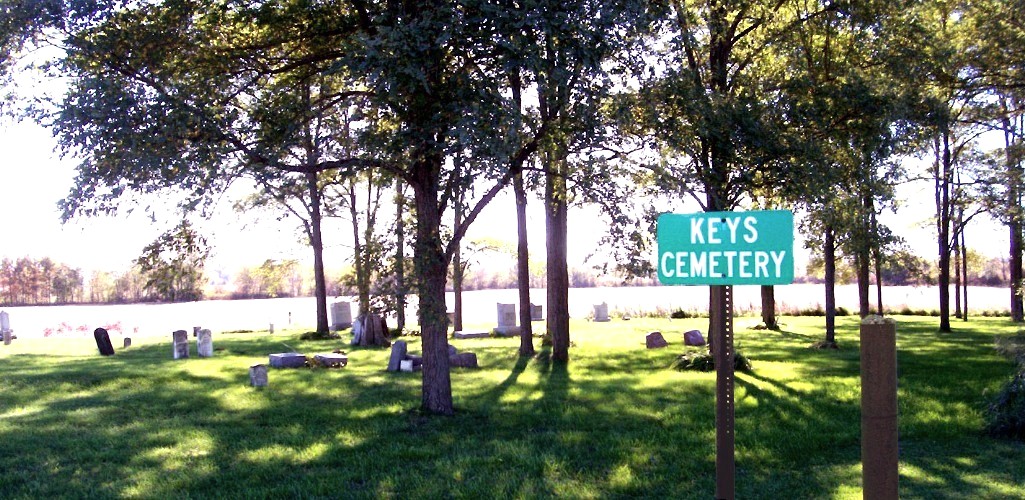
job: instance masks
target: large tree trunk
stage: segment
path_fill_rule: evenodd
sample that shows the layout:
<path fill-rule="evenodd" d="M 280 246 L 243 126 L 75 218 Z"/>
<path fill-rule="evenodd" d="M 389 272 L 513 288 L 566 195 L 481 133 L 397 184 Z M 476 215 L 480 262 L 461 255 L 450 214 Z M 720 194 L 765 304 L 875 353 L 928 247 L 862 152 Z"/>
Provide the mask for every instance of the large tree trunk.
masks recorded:
<path fill-rule="evenodd" d="M 955 232 L 955 243 L 952 248 L 953 254 L 954 280 L 954 318 L 962 318 L 961 297 L 962 278 L 961 269 L 961 263 L 962 259 L 960 250 L 959 240 L 959 236 L 957 232 Z"/>
<path fill-rule="evenodd" d="M 569 286 L 567 255 L 567 237 L 568 207 L 566 179 L 566 160 L 564 154 L 549 152 L 547 158 L 545 203 L 547 243 L 547 332 L 553 343 L 552 360 L 560 362 L 567 362 L 570 339 L 568 294 Z"/>
<path fill-rule="evenodd" d="M 762 320 L 768 330 L 778 330 L 780 329 L 775 312 L 775 306 L 774 287 L 771 285 L 761 285 L 761 302 Z"/>
<path fill-rule="evenodd" d="M 419 314 L 422 341 L 423 365 L 422 409 L 427 412 L 448 415 L 454 414 L 448 356 L 447 327 L 447 317 L 445 291 L 447 264 L 440 236 L 441 212 L 437 196 L 439 186 L 438 173 L 440 169 L 441 159 L 433 156 L 420 161 L 426 164 L 415 167 L 418 183 L 413 185 L 417 213 L 416 240 L 414 247 L 414 265 L 418 276 Z"/>
<path fill-rule="evenodd" d="M 855 257 L 859 304 L 859 315 L 863 318 L 871 314 L 870 295 L 871 282 L 870 279 L 870 259 L 868 249 L 859 249 Z"/>
<path fill-rule="evenodd" d="M 395 181 L 396 221 L 396 240 L 395 273 L 397 330 L 400 332 L 404 331 L 406 318 L 405 319 L 406 297 L 405 282 L 404 233 L 405 229 L 404 222 L 405 201 L 402 186 L 402 179 L 397 177 Z"/>
<path fill-rule="evenodd" d="M 836 313 L 835 306 L 836 305 L 835 296 L 836 269 L 835 262 L 835 245 L 834 232 L 831 225 L 825 226 L 824 261 L 825 275 L 824 279 L 825 285 L 825 321 L 826 335 L 825 342 L 835 344 L 835 317 Z"/>
<path fill-rule="evenodd" d="M 938 153 L 941 155 L 936 178 L 937 221 L 938 227 L 937 244 L 938 242 L 939 292 L 940 323 L 939 332 L 950 332 L 950 295 L 949 291 L 950 281 L 950 195 L 951 161 L 949 142 L 949 134 L 945 126 L 941 132 L 942 150 Z"/>
<path fill-rule="evenodd" d="M 959 212 L 960 242 L 961 253 L 962 279 L 963 292 L 962 295 L 963 304 L 962 317 L 963 321 L 968 321 L 969 312 L 968 291 L 969 282 L 968 273 L 967 256 L 968 256 L 965 238 L 963 209 Z"/>
<path fill-rule="evenodd" d="M 1005 158 L 1007 171 L 1008 185 L 1007 215 L 1008 219 L 1009 234 L 1010 298 L 1010 309 L 1012 322 L 1025 322 L 1025 307 L 1023 307 L 1023 251 L 1022 194 L 1022 172 L 1012 152 L 1012 147 L 1015 143 L 1007 103 L 1002 103 L 1004 114 L 1003 123 L 1005 143 Z"/>
<path fill-rule="evenodd" d="M 314 269 L 317 333 L 319 335 L 326 335 L 330 332 L 329 327 L 327 303 L 327 291 L 323 255 L 321 195 L 317 182 L 317 174 L 313 172 L 306 172 L 307 186 L 310 198 L 310 225 L 309 236 L 314 255 Z"/>
<path fill-rule="evenodd" d="M 517 280 L 519 300 L 520 336 L 519 356 L 533 356 L 535 352 L 533 345 L 531 315 L 529 255 L 526 213 L 527 199 L 523 181 L 522 174 L 517 174 L 514 178 L 513 183 L 516 206 L 517 226 Z"/>

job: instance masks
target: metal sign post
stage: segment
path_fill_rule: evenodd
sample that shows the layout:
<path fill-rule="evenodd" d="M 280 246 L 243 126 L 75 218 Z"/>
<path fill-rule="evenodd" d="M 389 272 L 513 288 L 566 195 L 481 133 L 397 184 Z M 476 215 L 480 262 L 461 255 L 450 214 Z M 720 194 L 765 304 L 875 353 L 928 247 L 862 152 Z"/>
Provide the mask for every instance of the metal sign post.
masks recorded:
<path fill-rule="evenodd" d="M 660 283 L 674 285 L 711 285 L 710 302 L 711 321 L 709 335 L 716 369 L 716 499 L 735 499 L 735 424 L 733 314 L 732 284 L 768 285 L 787 284 L 793 282 L 793 214 L 788 211 L 754 211 L 749 212 L 708 212 L 693 214 L 664 214 L 659 217 L 657 229 L 658 249 L 658 274 Z"/>

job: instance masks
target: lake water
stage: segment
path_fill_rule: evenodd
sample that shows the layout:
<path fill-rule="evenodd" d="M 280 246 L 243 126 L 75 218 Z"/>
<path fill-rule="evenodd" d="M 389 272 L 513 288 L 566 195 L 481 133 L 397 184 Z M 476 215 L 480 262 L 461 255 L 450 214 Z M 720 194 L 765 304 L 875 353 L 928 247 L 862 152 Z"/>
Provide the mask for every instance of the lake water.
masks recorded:
<path fill-rule="evenodd" d="M 285 327 L 312 328 L 315 324 L 315 300 L 311 297 L 228 301 L 209 301 L 168 304 L 101 305 L 6 307 L 15 334 L 24 338 L 50 336 L 87 336 L 97 327 L 106 327 L 114 334 L 137 336 L 163 336 L 181 328 L 190 332 L 195 325 L 217 332 L 233 330 L 266 330 L 272 322 L 277 330 Z M 570 315 L 575 318 L 585 318 L 592 314 L 594 304 L 607 303 L 611 312 L 621 311 L 633 314 L 646 311 L 683 309 L 688 310 L 706 310 L 708 301 L 707 287 L 617 287 L 570 289 Z M 496 324 L 496 303 L 517 303 L 517 291 L 510 289 L 464 292 L 464 324 L 484 328 Z M 883 301 L 888 308 L 936 309 L 938 302 L 938 287 L 885 287 Z M 814 307 L 825 302 L 823 285 L 795 284 L 776 287 L 777 305 L 781 310 Z M 969 287 L 970 310 L 1007 310 L 1010 291 L 1004 288 Z M 756 286 L 734 287 L 735 305 L 738 310 L 760 310 L 760 289 Z M 857 311 L 857 286 L 843 285 L 836 288 L 837 305 Z M 536 304 L 545 304 L 545 289 L 531 289 L 531 299 Z M 449 311 L 454 305 L 453 293 L 448 293 Z M 415 308 L 410 308 L 406 318 L 415 318 Z M 349 298 L 330 298 L 329 302 Z M 354 303 L 353 316 L 359 313 Z"/>

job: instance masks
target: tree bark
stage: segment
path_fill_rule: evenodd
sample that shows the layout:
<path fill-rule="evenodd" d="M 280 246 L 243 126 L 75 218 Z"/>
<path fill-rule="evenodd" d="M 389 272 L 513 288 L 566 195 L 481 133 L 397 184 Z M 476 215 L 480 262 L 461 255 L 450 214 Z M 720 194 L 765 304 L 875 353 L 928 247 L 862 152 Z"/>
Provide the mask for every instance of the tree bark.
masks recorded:
<path fill-rule="evenodd" d="M 517 226 L 517 280 L 519 300 L 520 336 L 519 356 L 532 356 L 536 353 L 533 344 L 531 314 L 529 255 L 526 213 L 527 199 L 523 181 L 522 174 L 517 174 L 514 178 L 513 183 L 516 206 Z"/>
<path fill-rule="evenodd" d="M 775 306 L 774 287 L 771 285 L 761 285 L 761 300 L 762 320 L 768 330 L 778 330 L 780 329 L 775 312 Z"/>
<path fill-rule="evenodd" d="M 316 304 L 316 331 L 318 335 L 328 335 L 329 327 L 327 307 L 327 292 L 323 254 L 321 196 L 315 172 L 307 172 L 306 177 L 308 190 L 311 202 L 309 235 L 314 257 L 315 300 Z"/>
<path fill-rule="evenodd" d="M 954 318 L 962 318 L 961 297 L 962 278 L 961 269 L 961 263 L 962 259 L 960 250 L 959 237 L 959 233 L 955 231 L 954 239 L 955 243 L 952 248 L 953 254 L 954 280 Z"/>
<path fill-rule="evenodd" d="M 370 313 L 370 290 L 367 261 L 364 244 L 362 244 L 359 223 L 359 212 L 356 203 L 357 203 L 355 185 L 355 180 L 350 178 L 348 189 L 349 204 L 353 235 L 354 268 L 356 275 L 357 298 L 360 315 L 366 315 Z"/>
<path fill-rule="evenodd" d="M 1009 231 L 1010 305 L 1011 321 L 1016 322 L 1025 322 L 1025 307 L 1023 307 L 1023 246 L 1022 201 L 1022 173 L 1012 153 L 1012 148 L 1015 144 L 1007 103 L 1002 103 L 1004 114 L 1003 122 L 1005 145 L 1005 158 L 1007 171 L 1008 187 L 1007 214 Z"/>
<path fill-rule="evenodd" d="M 452 266 L 454 301 L 453 326 L 453 331 L 463 331 L 463 302 L 462 297 L 464 270 L 460 251 L 461 245 L 457 245 L 453 253 Z M 462 222 L 462 187 L 458 187 L 459 193 L 455 196 L 454 219 L 454 227 L 459 227 Z M 459 162 L 462 161 L 457 158 L 456 163 L 457 173 L 460 168 Z"/>
<path fill-rule="evenodd" d="M 941 131 L 942 148 L 938 175 L 936 180 L 937 184 L 937 211 L 938 235 L 937 239 L 938 247 L 939 286 L 940 332 L 950 332 L 950 253 L 950 196 L 951 158 L 949 144 L 949 132 L 945 125 Z"/>
<path fill-rule="evenodd" d="M 448 357 L 447 326 L 447 315 L 445 297 L 445 287 L 447 275 L 447 264 L 440 235 L 441 219 L 441 210 L 438 199 L 441 158 L 433 154 L 419 161 L 420 165 L 413 166 L 418 183 L 412 185 L 417 213 L 416 233 L 417 237 L 414 246 L 414 265 L 418 277 L 419 313 L 422 341 L 423 365 L 422 410 L 431 413 L 449 415 L 454 413 Z"/>
<path fill-rule="evenodd" d="M 397 177 L 395 181 L 396 221 L 396 244 L 395 267 L 396 308 L 397 324 L 397 329 L 400 333 L 404 330 L 406 320 L 405 315 L 406 301 L 405 278 L 404 235 L 405 230 L 403 217 L 405 209 L 405 201 L 402 186 L 402 179 Z"/>
<path fill-rule="evenodd" d="M 825 341 L 828 343 L 835 343 L 835 317 L 836 313 L 835 306 L 835 287 L 836 277 L 835 254 L 835 243 L 833 227 L 830 225 L 825 226 L 824 259 L 825 277 L 824 276 L 825 287 L 825 322 L 826 336 Z"/>
<path fill-rule="evenodd" d="M 568 207 L 566 179 L 566 159 L 563 153 L 548 152 L 547 158 L 545 202 L 547 247 L 547 331 L 553 343 L 552 361 L 567 362 L 569 358 L 568 351 L 570 341 L 568 292 L 569 286 L 567 255 L 567 237 Z"/>

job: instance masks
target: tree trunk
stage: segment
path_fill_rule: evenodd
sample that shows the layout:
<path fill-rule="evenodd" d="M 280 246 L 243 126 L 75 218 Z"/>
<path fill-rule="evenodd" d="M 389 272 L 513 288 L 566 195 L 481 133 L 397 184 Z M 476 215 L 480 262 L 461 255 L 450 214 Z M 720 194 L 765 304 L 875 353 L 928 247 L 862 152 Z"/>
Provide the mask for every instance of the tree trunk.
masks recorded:
<path fill-rule="evenodd" d="M 836 313 L 835 306 L 835 285 L 836 277 L 835 254 L 835 242 L 833 229 L 831 225 L 827 225 L 825 229 L 824 256 L 824 261 L 825 275 L 824 279 L 825 285 L 825 320 L 826 336 L 825 341 L 828 343 L 835 343 L 835 317 Z"/>
<path fill-rule="evenodd" d="M 357 295 L 359 311 L 360 315 L 365 315 L 370 313 L 370 291 L 368 262 L 365 254 L 366 250 L 361 241 L 361 237 L 359 225 L 359 211 L 358 213 L 355 185 L 355 180 L 350 179 L 348 189 L 349 203 L 354 242 L 353 247 L 354 257 L 353 257 L 356 276 Z"/>
<path fill-rule="evenodd" d="M 768 330 L 778 330 L 780 329 L 775 312 L 775 308 L 774 287 L 771 285 L 761 285 L 761 300 L 762 320 Z"/>
<path fill-rule="evenodd" d="M 960 223 L 962 226 L 960 233 L 960 244 L 962 259 L 961 258 L 962 272 L 961 271 L 963 291 L 962 296 L 963 303 L 962 317 L 963 321 L 968 321 L 969 312 L 968 293 L 968 281 L 967 250 L 963 225 L 963 209 L 959 216 Z"/>
<path fill-rule="evenodd" d="M 859 306 L 859 315 L 863 318 L 871 314 L 871 307 L 869 298 L 871 285 L 870 276 L 870 259 L 868 249 L 863 248 L 858 250 L 856 257 L 855 255 L 856 271 L 858 284 Z"/>
<path fill-rule="evenodd" d="M 460 251 L 461 245 L 457 245 L 453 253 L 452 266 L 454 300 L 453 331 L 463 331 L 463 302 L 462 297 L 464 270 Z M 458 187 L 459 192 L 455 197 L 454 220 L 454 227 L 459 227 L 462 222 L 462 188 Z M 461 160 L 457 159 L 457 172 L 460 167 L 459 163 Z"/>
<path fill-rule="evenodd" d="M 414 265 L 418 276 L 419 314 L 422 344 L 423 366 L 422 409 L 427 412 L 446 415 L 454 414 L 448 356 L 447 327 L 447 316 L 445 294 L 447 267 L 443 246 L 440 238 L 441 212 L 437 196 L 439 189 L 438 173 L 441 165 L 441 157 L 430 157 L 420 161 L 421 165 L 414 167 L 420 184 L 413 185 L 417 213 L 416 240 L 414 247 Z"/>
<path fill-rule="evenodd" d="M 531 315 L 529 255 L 526 213 L 527 199 L 523 181 L 522 174 L 517 174 L 514 178 L 513 183 L 516 206 L 517 226 L 517 280 L 519 300 L 520 336 L 519 356 L 533 356 L 535 352 L 533 345 Z"/>
<path fill-rule="evenodd" d="M 568 294 L 569 284 L 567 256 L 567 212 L 568 206 L 566 180 L 566 160 L 563 153 L 549 152 L 547 158 L 545 202 L 547 245 L 547 332 L 553 342 L 552 361 L 567 362 L 570 339 Z"/>
<path fill-rule="evenodd" d="M 949 145 L 949 133 L 945 126 L 941 133 L 942 146 L 941 157 L 937 179 L 937 197 L 938 249 L 939 284 L 940 332 L 950 332 L 950 295 L 949 291 L 950 281 L 950 195 L 951 159 Z"/>
<path fill-rule="evenodd" d="M 405 284 L 404 231 L 405 231 L 403 218 L 405 207 L 405 201 L 402 186 L 402 179 L 397 177 L 395 181 L 396 221 L 396 244 L 395 267 L 396 312 L 397 320 L 397 329 L 400 333 L 404 330 L 406 318 L 405 319 L 406 297 Z"/>
<path fill-rule="evenodd" d="M 961 297 L 962 276 L 961 275 L 961 259 L 959 240 L 959 234 L 955 231 L 954 240 L 955 238 L 955 243 L 952 248 L 953 254 L 954 280 L 954 318 L 962 318 Z"/>
<path fill-rule="evenodd" d="M 1018 323 L 1025 321 L 1025 307 L 1023 307 L 1023 246 L 1022 201 L 1022 173 L 1013 155 L 1012 150 L 1016 142 L 1013 138 L 1012 126 L 1007 110 L 1007 105 L 1003 103 L 1004 119 L 1005 157 L 1008 181 L 1008 204 L 1007 209 L 1008 225 L 1010 233 L 1009 254 L 1011 302 L 1010 306 L 1011 320 Z"/>
<path fill-rule="evenodd" d="M 327 335 L 329 331 L 327 300 L 327 291 L 323 255 L 321 196 L 317 181 L 317 174 L 313 172 L 306 172 L 307 186 L 310 198 L 310 230 L 308 235 L 313 249 L 316 311 L 316 331 L 318 335 Z"/>

